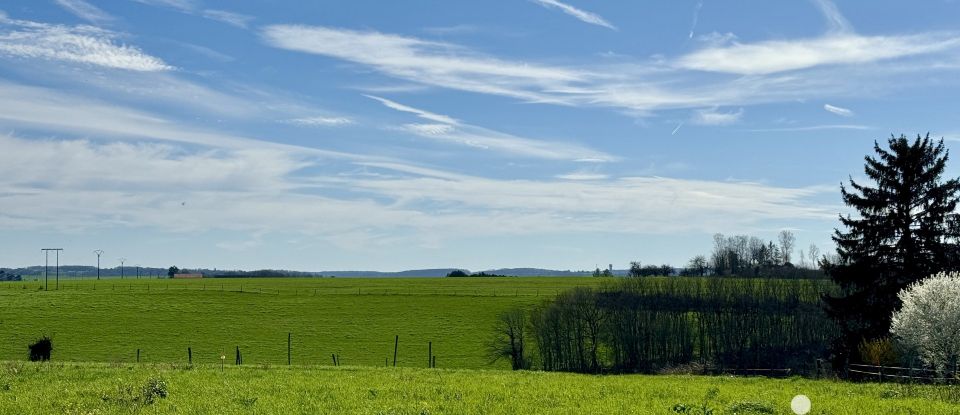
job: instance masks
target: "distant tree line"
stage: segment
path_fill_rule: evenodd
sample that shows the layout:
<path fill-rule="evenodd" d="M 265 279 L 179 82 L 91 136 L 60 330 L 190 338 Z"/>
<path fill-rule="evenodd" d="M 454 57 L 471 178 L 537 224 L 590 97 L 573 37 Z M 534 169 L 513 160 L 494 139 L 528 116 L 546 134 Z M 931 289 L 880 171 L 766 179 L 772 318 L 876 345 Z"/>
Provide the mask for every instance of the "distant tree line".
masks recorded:
<path fill-rule="evenodd" d="M 665 276 L 669 276 L 674 274 L 674 269 L 672 266 L 664 264 L 659 266 L 655 265 L 643 265 L 638 261 L 634 261 L 630 263 L 630 267 L 628 271 L 628 276 L 633 277 Z"/>
<path fill-rule="evenodd" d="M 826 280 L 803 280 L 722 278 L 646 278 L 618 280 L 598 289 L 579 288 L 562 293 L 552 300 L 533 309 L 522 319 L 513 310 L 500 320 L 497 332 L 500 337 L 492 344 L 493 355 L 507 358 L 519 369 L 535 366 L 547 371 L 649 373 L 689 365 L 721 369 L 790 368 L 798 372 L 813 371 L 815 359 L 824 355 L 827 346 L 838 330 L 822 309 L 822 296 L 833 292 L 834 286 Z M 507 333 L 524 334 L 523 340 L 532 339 L 533 347 L 510 338 Z M 529 361 L 524 368 L 515 365 Z M 515 347 L 522 343 L 522 350 Z"/>
<path fill-rule="evenodd" d="M 21 281 L 23 277 L 19 274 L 8 273 L 6 270 L 0 270 L 0 281 Z"/>
<path fill-rule="evenodd" d="M 167 269 L 166 274 L 171 278 L 177 274 L 182 274 L 197 273 L 202 274 L 206 278 L 275 278 L 298 277 L 322 277 L 324 276 L 316 273 L 294 271 L 266 269 L 249 271 L 231 270 L 209 270 L 201 269 L 193 270 L 181 269 L 176 266 L 172 266 Z"/>
<path fill-rule="evenodd" d="M 824 260 L 818 247 L 812 243 L 805 252 L 802 248 L 798 256 L 794 256 L 795 246 L 795 236 L 789 230 L 783 230 L 778 235 L 777 241 L 766 241 L 755 236 L 741 235 L 726 236 L 718 233 L 713 236 L 713 249 L 709 256 L 699 255 L 692 258 L 681 272 L 682 275 L 693 276 L 723 276 L 785 278 L 827 278 L 826 274 L 821 269 L 820 265 Z"/>
<path fill-rule="evenodd" d="M 470 273 L 466 271 L 462 270 L 455 270 L 448 273 L 445 277 L 452 278 L 468 278 L 499 277 L 508 277 L 510 276 L 484 272 L 474 273 Z"/>
<path fill-rule="evenodd" d="M 298 277 L 322 277 L 324 276 L 313 273 L 306 273 L 291 271 L 264 269 L 265 270 L 243 271 L 223 271 L 211 273 L 203 273 L 205 278 L 275 278 Z"/>
<path fill-rule="evenodd" d="M 730 276 L 754 278 L 828 278 L 820 265 L 827 261 L 833 260 L 833 256 L 822 256 L 818 247 L 812 243 L 805 252 L 802 248 L 798 256 L 794 256 L 795 237 L 792 232 L 785 230 L 779 233 L 776 241 L 765 241 L 755 236 L 741 235 L 726 236 L 720 233 L 713 235 L 714 247 L 709 255 L 697 255 L 690 259 L 685 267 L 677 269 L 667 264 L 659 265 L 648 264 L 644 265 L 638 261 L 631 262 L 626 276 L 633 277 L 669 276 L 673 275 L 688 276 Z M 594 277 L 613 276 L 609 271 L 600 272 L 599 267 L 594 273 Z"/>

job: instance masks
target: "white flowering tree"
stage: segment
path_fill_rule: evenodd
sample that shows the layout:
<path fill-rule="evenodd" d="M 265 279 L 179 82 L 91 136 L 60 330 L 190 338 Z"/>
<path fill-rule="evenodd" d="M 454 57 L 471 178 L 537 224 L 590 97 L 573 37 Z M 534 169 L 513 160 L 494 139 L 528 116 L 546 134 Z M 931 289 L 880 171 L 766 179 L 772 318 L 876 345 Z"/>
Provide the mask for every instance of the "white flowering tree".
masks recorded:
<path fill-rule="evenodd" d="M 916 353 L 925 364 L 942 372 L 957 370 L 957 365 L 960 360 L 960 273 L 955 272 L 947 273 L 942 272 L 910 285 L 898 294 L 903 307 L 892 315 L 891 333 L 901 344 Z"/>

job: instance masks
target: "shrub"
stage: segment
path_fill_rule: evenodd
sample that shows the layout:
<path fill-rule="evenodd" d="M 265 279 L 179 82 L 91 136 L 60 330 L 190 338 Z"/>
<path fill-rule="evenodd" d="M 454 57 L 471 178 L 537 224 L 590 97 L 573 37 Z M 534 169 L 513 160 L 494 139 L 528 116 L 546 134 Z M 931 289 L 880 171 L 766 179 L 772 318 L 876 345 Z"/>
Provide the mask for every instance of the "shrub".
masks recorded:
<path fill-rule="evenodd" d="M 167 384 L 164 379 L 156 377 L 150 377 L 143 386 L 141 396 L 144 403 L 150 405 L 158 398 L 164 398 L 168 397 Z"/>
<path fill-rule="evenodd" d="M 773 405 L 764 402 L 746 401 L 741 402 L 737 402 L 730 406 L 726 413 L 737 415 L 758 414 L 776 414 L 776 411 Z"/>
<path fill-rule="evenodd" d="M 949 370 L 956 371 L 960 354 L 960 273 L 939 273 L 910 285 L 898 294 L 903 307 L 892 315 L 891 333 L 906 349 L 916 353 L 923 363 L 943 373 Z"/>
<path fill-rule="evenodd" d="M 101 401 L 114 403 L 118 405 L 131 407 L 133 409 L 142 407 L 146 405 L 152 405 L 158 399 L 166 398 L 168 395 L 167 382 L 163 379 L 156 376 L 152 376 L 143 383 L 138 390 L 135 386 L 121 380 L 116 386 L 115 395 L 105 394 L 101 396 Z"/>
<path fill-rule="evenodd" d="M 898 362 L 898 358 L 893 343 L 890 338 L 883 338 L 870 341 L 865 340 L 857 347 L 862 361 L 873 365 L 882 366 L 895 366 Z"/>
<path fill-rule="evenodd" d="M 49 361 L 51 356 L 52 349 L 52 338 L 45 336 L 29 346 L 28 345 L 29 353 L 29 360 L 34 362 L 39 361 Z"/>

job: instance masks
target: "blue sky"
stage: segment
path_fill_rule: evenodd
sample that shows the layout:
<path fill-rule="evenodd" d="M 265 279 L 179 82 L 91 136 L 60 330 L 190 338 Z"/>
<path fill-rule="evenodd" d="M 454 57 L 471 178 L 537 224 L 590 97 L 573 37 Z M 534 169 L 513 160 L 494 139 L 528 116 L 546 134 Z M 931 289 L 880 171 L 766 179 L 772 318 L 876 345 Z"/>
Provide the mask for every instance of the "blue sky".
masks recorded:
<path fill-rule="evenodd" d="M 862 158 L 890 134 L 932 133 L 953 148 L 960 137 L 956 100 L 960 88 L 960 3 L 951 1 L 896 2 L 756 1 L 587 2 L 582 0 L 440 1 L 390 2 L 368 0 L 305 2 L 167 0 L 11 0 L 0 8 L 0 267 L 42 264 L 41 247 L 64 247 L 61 263 L 95 263 L 94 249 L 105 249 L 105 265 L 122 256 L 131 264 L 180 267 L 393 270 L 432 267 L 463 267 L 475 270 L 519 266 L 579 269 L 630 262 L 684 264 L 692 255 L 709 252 L 712 233 L 744 233 L 771 239 L 783 228 L 795 232 L 800 250 L 812 243 L 826 251 L 840 211 L 839 183 L 849 176 L 862 177 Z"/>

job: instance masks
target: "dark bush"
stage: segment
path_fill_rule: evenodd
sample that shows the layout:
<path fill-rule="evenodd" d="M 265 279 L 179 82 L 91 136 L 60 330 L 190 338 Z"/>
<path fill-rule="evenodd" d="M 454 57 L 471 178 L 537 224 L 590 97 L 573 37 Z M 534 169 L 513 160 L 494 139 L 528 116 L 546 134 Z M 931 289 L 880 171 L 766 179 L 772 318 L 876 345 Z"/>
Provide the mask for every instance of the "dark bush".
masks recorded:
<path fill-rule="evenodd" d="M 30 361 L 49 361 L 51 356 L 52 349 L 52 340 L 47 336 L 45 336 L 36 342 L 28 346 L 29 350 L 29 357 Z"/>

